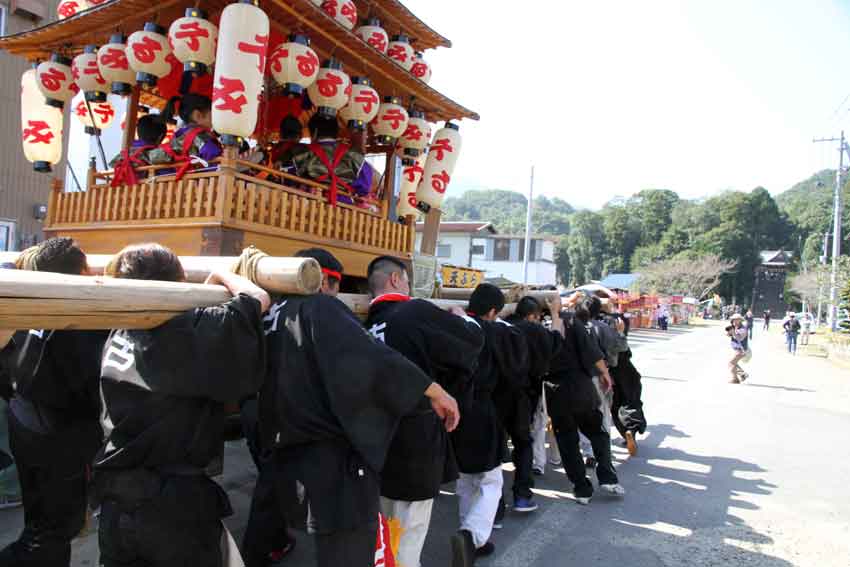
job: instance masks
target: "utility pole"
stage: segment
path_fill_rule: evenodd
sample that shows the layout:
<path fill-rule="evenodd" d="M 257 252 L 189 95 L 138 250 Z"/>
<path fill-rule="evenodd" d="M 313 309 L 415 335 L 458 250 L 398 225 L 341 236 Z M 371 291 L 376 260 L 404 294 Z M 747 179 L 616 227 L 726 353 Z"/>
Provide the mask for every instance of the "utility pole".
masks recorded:
<path fill-rule="evenodd" d="M 532 164 L 531 169 L 529 192 L 526 223 L 524 249 L 523 272 L 523 284 L 528 285 L 528 270 L 529 258 L 531 250 L 530 246 L 532 234 L 531 230 L 532 222 L 533 198 L 534 174 L 534 167 Z"/>
<path fill-rule="evenodd" d="M 818 276 L 819 283 L 818 286 L 818 301 L 817 312 L 816 327 L 820 327 L 822 316 L 822 307 L 823 283 Z M 823 241 L 822 254 L 820 258 L 820 264 L 824 266 L 827 264 L 828 254 L 828 249 L 829 233 L 824 231 L 823 236 Z"/>
<path fill-rule="evenodd" d="M 814 139 L 813 142 L 839 142 L 839 165 L 836 175 L 836 181 L 834 193 L 833 227 L 832 268 L 830 286 L 830 301 L 828 317 L 830 329 L 835 332 L 837 325 L 837 277 L 839 257 L 841 252 L 841 230 L 842 212 L 841 199 L 844 152 L 848 149 L 845 139 L 844 132 L 842 130 L 840 138 Z"/>

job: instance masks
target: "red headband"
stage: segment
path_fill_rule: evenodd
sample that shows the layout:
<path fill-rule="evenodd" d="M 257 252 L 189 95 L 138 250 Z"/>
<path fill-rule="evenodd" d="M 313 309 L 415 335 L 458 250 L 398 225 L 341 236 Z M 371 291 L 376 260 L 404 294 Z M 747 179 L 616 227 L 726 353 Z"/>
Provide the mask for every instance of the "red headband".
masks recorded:
<path fill-rule="evenodd" d="M 336 278 L 337 280 L 341 281 L 342 277 L 342 275 L 340 272 L 331 270 L 326 268 L 321 268 L 321 272 L 330 277 Z"/>

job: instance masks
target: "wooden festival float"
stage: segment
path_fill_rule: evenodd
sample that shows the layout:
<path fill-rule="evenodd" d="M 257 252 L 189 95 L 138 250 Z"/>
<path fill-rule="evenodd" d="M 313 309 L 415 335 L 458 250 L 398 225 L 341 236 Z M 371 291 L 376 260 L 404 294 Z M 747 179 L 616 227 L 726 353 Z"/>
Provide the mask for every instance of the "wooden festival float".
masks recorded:
<path fill-rule="evenodd" d="M 396 0 L 264 0 L 260 3 L 223 1 L 65 0 L 59 4 L 59 20 L 35 29 L 0 39 L 0 48 L 28 60 L 35 66 L 22 76 L 22 141 L 25 155 L 38 171 L 48 172 L 62 159 L 65 116 L 75 113 L 95 136 L 120 111 L 107 102 L 106 93 L 121 94 L 126 102 L 123 149 L 132 147 L 140 108 L 162 109 L 171 95 L 196 91 L 213 99 L 212 124 L 226 148 L 215 162 L 136 167 L 132 177 L 92 166 L 78 192 L 64 192 L 62 179 L 54 178 L 44 229 L 47 236 L 73 236 L 87 252 L 110 254 L 131 243 L 157 241 L 186 256 L 234 256 L 251 244 L 274 256 L 287 256 L 304 247 L 322 246 L 341 258 L 348 275 L 363 278 L 370 260 L 385 253 L 413 262 L 415 217 L 428 212 L 421 254 L 433 256 L 439 227 L 440 207 L 461 148 L 458 120 L 478 116 L 427 85 L 432 71 L 422 52 L 451 44 Z M 347 193 L 334 179 L 305 179 L 247 160 L 237 152 L 242 140 L 252 139 L 261 148 L 276 143 L 279 119 L 294 113 L 304 126 L 315 111 L 339 119 L 342 139 L 363 135 L 368 156 L 381 156 L 386 165 L 377 191 L 350 204 L 335 202 L 334 195 Z"/>

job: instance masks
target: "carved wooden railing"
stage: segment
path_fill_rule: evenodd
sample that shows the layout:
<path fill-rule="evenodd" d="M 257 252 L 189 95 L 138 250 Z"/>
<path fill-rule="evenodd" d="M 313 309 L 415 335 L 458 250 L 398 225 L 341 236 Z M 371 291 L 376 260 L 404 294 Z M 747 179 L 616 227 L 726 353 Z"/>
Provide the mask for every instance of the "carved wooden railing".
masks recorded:
<path fill-rule="evenodd" d="M 51 195 L 46 228 L 53 229 L 80 227 L 157 224 L 220 223 L 225 226 L 280 236 L 312 240 L 323 240 L 371 251 L 407 254 L 412 253 L 414 240 L 413 227 L 386 219 L 386 202 L 374 200 L 360 200 L 361 206 L 338 203 L 332 207 L 326 200 L 327 187 L 319 183 L 236 160 L 234 164 L 243 169 L 264 170 L 301 187 L 295 188 L 258 178 L 230 167 L 222 167 L 218 170 L 188 173 L 177 182 L 174 175 L 152 175 L 161 169 L 173 169 L 173 165 L 141 167 L 136 172 L 152 176 L 133 185 L 110 186 L 109 181 L 113 172 L 91 173 L 87 191 L 69 193 L 54 191 Z"/>

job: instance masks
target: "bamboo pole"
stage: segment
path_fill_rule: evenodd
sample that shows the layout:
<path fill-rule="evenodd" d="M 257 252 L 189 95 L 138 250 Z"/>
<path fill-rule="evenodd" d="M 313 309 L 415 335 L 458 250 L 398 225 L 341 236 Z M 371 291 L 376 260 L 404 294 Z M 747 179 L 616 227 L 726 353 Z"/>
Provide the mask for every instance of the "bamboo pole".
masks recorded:
<path fill-rule="evenodd" d="M 256 272 L 256 283 L 268 291 L 275 293 L 308 294 L 317 292 L 321 288 L 322 275 L 319 263 L 310 258 L 296 258 L 267 256 L 258 261 Z M 180 261 L 183 266 L 187 281 L 191 283 L 203 283 L 212 271 L 228 271 L 239 258 L 236 257 L 192 256 L 181 256 Z M 113 256 L 104 254 L 89 254 L 87 260 L 92 275 L 102 275 L 106 266 Z M 13 263 L 20 252 L 0 252 L 0 264 Z"/>

